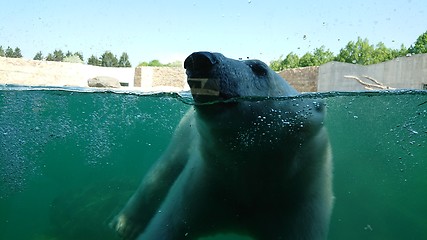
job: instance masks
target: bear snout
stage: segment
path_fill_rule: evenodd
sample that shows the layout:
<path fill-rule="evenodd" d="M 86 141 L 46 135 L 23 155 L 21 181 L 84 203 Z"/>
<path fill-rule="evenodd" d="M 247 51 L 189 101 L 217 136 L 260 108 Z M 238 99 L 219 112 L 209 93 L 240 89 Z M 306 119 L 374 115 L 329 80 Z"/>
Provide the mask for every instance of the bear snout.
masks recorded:
<path fill-rule="evenodd" d="M 219 79 L 210 77 L 213 66 L 220 62 L 214 54 L 209 52 L 195 52 L 188 56 L 184 62 L 184 67 L 186 70 L 187 77 L 187 81 L 194 99 L 197 102 L 206 102 L 211 101 L 218 100 L 220 94 Z"/>
<path fill-rule="evenodd" d="M 215 54 L 213 54 L 209 52 L 195 52 L 190 55 L 185 59 L 184 64 L 184 68 L 188 71 L 194 72 L 207 73 L 218 61 L 214 55 Z"/>

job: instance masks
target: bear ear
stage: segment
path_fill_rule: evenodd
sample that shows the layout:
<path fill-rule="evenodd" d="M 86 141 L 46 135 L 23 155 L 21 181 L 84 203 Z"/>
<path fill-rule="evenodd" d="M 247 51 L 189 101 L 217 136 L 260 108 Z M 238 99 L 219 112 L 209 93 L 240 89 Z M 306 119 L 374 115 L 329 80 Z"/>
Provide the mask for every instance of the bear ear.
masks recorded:
<path fill-rule="evenodd" d="M 246 61 L 247 64 L 257 76 L 266 76 L 268 73 L 268 67 L 266 65 L 259 61 Z"/>

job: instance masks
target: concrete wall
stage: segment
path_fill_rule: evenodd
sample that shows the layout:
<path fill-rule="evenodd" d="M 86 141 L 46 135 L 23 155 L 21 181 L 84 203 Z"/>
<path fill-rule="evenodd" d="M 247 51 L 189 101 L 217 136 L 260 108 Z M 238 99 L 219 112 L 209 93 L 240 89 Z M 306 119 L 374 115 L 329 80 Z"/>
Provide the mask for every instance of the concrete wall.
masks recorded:
<path fill-rule="evenodd" d="M 373 78 L 390 87 L 401 89 L 423 89 L 423 84 L 427 84 L 427 54 L 418 54 L 410 57 L 403 57 L 382 63 L 365 66 L 360 65 L 336 62 L 330 62 L 320 66 L 318 80 L 318 85 L 317 90 L 321 92 L 328 91 L 348 91 L 367 90 L 359 83 L 352 79 L 344 78 L 344 76 L 349 75 L 356 76 L 368 83 L 373 83 L 368 80 L 362 78 L 366 75 Z"/>
<path fill-rule="evenodd" d="M 319 69 L 319 67 L 315 66 L 313 67 L 307 67 L 291 69 L 287 69 L 278 73 L 278 74 L 284 78 L 296 89 L 301 92 L 316 92 L 317 90 L 317 80 Z"/>

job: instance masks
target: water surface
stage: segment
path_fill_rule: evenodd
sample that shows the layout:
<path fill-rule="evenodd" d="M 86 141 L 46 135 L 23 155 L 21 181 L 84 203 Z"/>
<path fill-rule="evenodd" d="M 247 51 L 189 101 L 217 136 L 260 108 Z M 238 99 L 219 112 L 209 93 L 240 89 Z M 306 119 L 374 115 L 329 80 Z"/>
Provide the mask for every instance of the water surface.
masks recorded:
<path fill-rule="evenodd" d="M 134 92 L 109 92 L 67 88 L 33 88 L 2 85 L 0 92 L 0 239 L 118 239 L 108 225 L 109 220 L 118 212 L 136 188 L 145 173 L 166 147 L 173 132 L 180 119 L 193 103 L 188 93 L 176 94 L 142 94 Z M 392 91 L 347 93 L 337 92 L 304 95 L 303 98 L 323 98 L 327 105 L 326 125 L 330 134 L 334 158 L 334 179 L 335 205 L 328 239 L 427 239 L 427 91 Z M 226 240 L 249 239 L 240 236 L 224 235 L 205 239 Z M 291 101 L 285 98 L 276 101 Z"/>

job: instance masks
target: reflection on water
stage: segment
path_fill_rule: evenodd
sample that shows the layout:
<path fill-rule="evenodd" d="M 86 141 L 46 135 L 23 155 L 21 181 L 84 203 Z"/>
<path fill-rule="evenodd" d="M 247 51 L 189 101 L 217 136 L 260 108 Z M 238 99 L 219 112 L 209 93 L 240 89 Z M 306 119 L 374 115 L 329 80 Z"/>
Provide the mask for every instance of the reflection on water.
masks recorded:
<path fill-rule="evenodd" d="M 22 89 L 2 86 L 0 93 L 0 239 L 118 239 L 107 224 L 132 194 L 144 174 L 165 148 L 176 125 L 192 103 L 187 93 L 182 96 L 166 94 L 144 95 L 134 93 L 84 92 L 79 89 Z M 348 93 L 328 93 L 302 96 L 306 98 L 324 98 L 327 104 L 328 112 L 326 120 L 334 152 L 334 188 L 336 200 L 328 239 L 427 239 L 427 203 L 427 169 L 427 91 L 395 91 L 390 92 Z M 248 239 L 232 235 L 224 235 L 206 239 L 226 240 Z"/>

